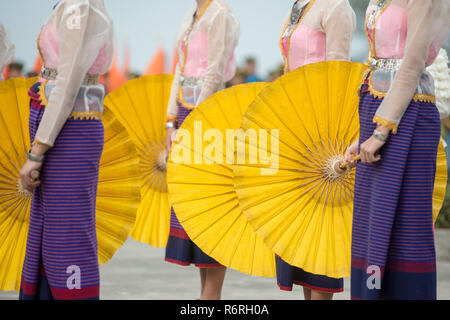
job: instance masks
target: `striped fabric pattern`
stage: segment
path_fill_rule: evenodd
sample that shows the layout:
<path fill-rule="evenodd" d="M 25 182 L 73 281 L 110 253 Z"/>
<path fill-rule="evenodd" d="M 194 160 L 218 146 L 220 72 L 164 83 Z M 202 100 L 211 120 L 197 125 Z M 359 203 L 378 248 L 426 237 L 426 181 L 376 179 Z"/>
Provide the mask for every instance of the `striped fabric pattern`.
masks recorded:
<path fill-rule="evenodd" d="M 104 128 L 101 120 L 80 120 L 68 119 L 53 147 L 47 154 L 41 174 L 42 185 L 36 190 L 32 202 L 29 233 L 22 277 L 21 299 L 55 299 L 62 300 L 99 299 L 99 269 L 97 253 L 96 222 L 95 214 L 99 164 L 104 142 Z M 31 102 L 29 126 L 32 142 L 38 127 L 44 113 L 44 108 L 36 99 L 38 86 L 34 86 L 30 91 Z M 44 293 L 49 291 L 42 289 L 49 286 L 51 297 Z"/>
<path fill-rule="evenodd" d="M 432 198 L 436 168 L 436 159 L 440 135 L 440 117 L 436 106 L 430 103 L 412 102 L 402 120 L 397 134 L 392 136 L 381 152 L 382 160 L 374 164 L 358 164 L 356 174 L 352 244 L 352 268 L 351 291 L 352 299 L 436 299 L 436 264 L 432 210 Z M 364 85 L 361 90 L 360 111 L 360 142 L 364 142 L 371 136 L 376 125 L 371 121 L 382 100 L 373 97 L 368 91 L 368 86 Z"/>
<path fill-rule="evenodd" d="M 171 212 L 171 218 L 169 239 L 166 248 L 166 254 L 165 261 L 183 266 L 188 266 L 193 264 L 200 268 L 221 267 L 219 263 L 204 253 L 189 237 L 180 223 L 172 207 Z M 178 125 L 181 126 L 184 121 L 192 111 L 183 107 L 181 104 L 178 104 Z"/>
<path fill-rule="evenodd" d="M 338 279 L 332 278 L 326 276 L 313 274 L 305 271 L 302 269 L 291 265 L 282 260 L 279 256 L 276 256 L 277 283 L 281 291 L 292 291 L 294 285 L 299 285 L 312 290 L 328 293 L 339 293 L 344 291 L 344 282 L 342 278 Z"/>

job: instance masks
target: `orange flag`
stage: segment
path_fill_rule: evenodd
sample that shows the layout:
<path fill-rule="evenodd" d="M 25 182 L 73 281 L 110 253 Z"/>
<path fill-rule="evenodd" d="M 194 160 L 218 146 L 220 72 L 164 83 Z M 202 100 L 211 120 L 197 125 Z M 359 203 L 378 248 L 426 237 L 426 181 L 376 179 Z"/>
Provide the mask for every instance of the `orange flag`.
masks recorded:
<path fill-rule="evenodd" d="M 165 72 L 165 53 L 164 48 L 160 47 L 153 58 L 152 59 L 144 74 L 145 75 L 164 74 Z"/>
<path fill-rule="evenodd" d="M 43 62 L 40 55 L 39 54 L 35 61 L 33 67 L 32 71 L 36 73 L 40 74 L 43 64 Z"/>
<path fill-rule="evenodd" d="M 115 55 L 113 59 L 113 62 L 110 70 L 107 77 L 107 88 L 109 92 L 117 89 L 124 84 L 127 80 L 127 78 L 125 74 L 119 69 L 117 55 Z"/>
<path fill-rule="evenodd" d="M 5 79 L 5 80 L 9 79 L 9 73 L 10 75 L 9 70 L 9 66 L 6 66 L 3 71 L 3 79 Z"/>

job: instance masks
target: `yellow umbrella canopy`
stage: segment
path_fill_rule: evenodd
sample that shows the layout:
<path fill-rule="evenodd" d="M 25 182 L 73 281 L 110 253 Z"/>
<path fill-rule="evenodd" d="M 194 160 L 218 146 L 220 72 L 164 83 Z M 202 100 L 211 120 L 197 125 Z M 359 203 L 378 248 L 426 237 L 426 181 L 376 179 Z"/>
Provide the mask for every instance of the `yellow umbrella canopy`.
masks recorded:
<path fill-rule="evenodd" d="M 166 167 L 165 134 L 165 127 L 167 115 L 167 108 L 173 77 L 172 75 L 149 75 L 132 80 L 108 95 L 105 100 L 105 105 L 113 111 L 115 115 L 127 130 L 139 154 L 141 173 L 143 180 L 141 191 L 142 200 L 137 213 L 136 223 L 130 234 L 135 240 L 157 247 L 166 247 L 170 228 L 170 207 L 167 194 Z"/>
<path fill-rule="evenodd" d="M 19 172 L 26 159 L 26 153 L 30 147 L 28 126 L 29 106 L 28 90 L 38 79 L 18 79 L 0 82 L 0 133 L 2 140 L 0 147 L 0 291 L 19 290 L 23 260 L 24 259 L 29 222 L 31 194 L 23 190 L 19 184 Z M 96 216 L 99 260 L 100 264 L 104 264 L 111 259 L 115 252 L 126 241 L 129 232 L 134 224 L 136 212 L 140 201 L 140 187 L 141 183 L 140 172 L 136 169 L 138 165 L 138 158 L 134 147 L 126 131 L 109 110 L 105 110 L 103 121 L 105 128 L 105 144 L 100 166 Z"/>
<path fill-rule="evenodd" d="M 350 277 L 352 215 L 353 211 L 354 169 L 341 174 L 336 172 L 335 165 L 342 161 L 348 146 L 358 139 L 359 131 L 358 98 L 357 91 L 367 67 L 359 64 L 347 62 L 327 62 L 305 66 L 278 79 L 269 90 L 263 91 L 248 109 L 241 126 L 242 130 L 278 129 L 277 134 L 272 136 L 278 143 L 267 147 L 245 142 L 248 149 L 254 148 L 278 156 L 279 162 L 277 167 L 268 170 L 267 165 L 246 163 L 233 165 L 236 191 L 242 208 L 258 235 L 262 237 L 270 248 L 288 263 L 312 273 L 337 278 Z M 435 209 L 441 206 L 445 190 L 446 178 L 443 150 L 441 145 L 439 159 L 438 186 L 435 193 Z"/>
<path fill-rule="evenodd" d="M 243 116 L 247 108 L 266 84 L 261 83 L 237 86 L 218 92 L 195 109 L 184 122 L 176 136 L 168 164 L 169 199 L 180 222 L 191 239 L 201 250 L 223 265 L 250 275 L 269 277 L 275 276 L 275 259 L 274 254 L 254 231 L 241 209 L 234 188 L 232 164 L 235 160 L 235 153 L 238 130 Z"/>
<path fill-rule="evenodd" d="M 437 159 L 437 165 L 433 198 L 433 214 L 435 223 L 437 219 L 444 202 L 447 186 L 448 178 L 447 163 L 447 159 L 445 149 L 441 138 L 441 142 L 439 145 Z"/>

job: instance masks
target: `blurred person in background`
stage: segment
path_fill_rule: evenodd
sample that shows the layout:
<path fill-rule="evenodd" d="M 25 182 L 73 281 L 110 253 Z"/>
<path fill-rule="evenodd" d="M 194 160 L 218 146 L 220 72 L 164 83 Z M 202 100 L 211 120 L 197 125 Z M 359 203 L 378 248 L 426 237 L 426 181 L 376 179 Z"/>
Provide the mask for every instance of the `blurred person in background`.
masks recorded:
<path fill-rule="evenodd" d="M 23 63 L 17 62 L 13 62 L 8 66 L 9 76 L 10 79 L 24 77 L 24 71 L 23 73 L 24 67 Z"/>
<path fill-rule="evenodd" d="M 257 63 L 256 58 L 252 57 L 248 57 L 245 62 L 244 71 L 245 77 L 246 77 L 244 82 L 249 83 L 259 82 L 263 80 L 257 75 Z"/>

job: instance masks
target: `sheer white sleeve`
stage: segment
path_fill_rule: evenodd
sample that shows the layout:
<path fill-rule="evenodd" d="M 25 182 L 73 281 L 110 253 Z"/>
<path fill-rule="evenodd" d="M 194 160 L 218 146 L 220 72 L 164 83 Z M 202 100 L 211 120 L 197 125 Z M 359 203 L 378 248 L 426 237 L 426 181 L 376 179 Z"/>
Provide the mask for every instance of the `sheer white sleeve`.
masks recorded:
<path fill-rule="evenodd" d="M 352 39 L 356 28 L 356 16 L 348 1 L 346 0 L 339 0 L 330 3 L 326 14 L 323 20 L 323 28 L 326 34 L 327 60 L 333 60 L 346 61 L 350 60 Z"/>
<path fill-rule="evenodd" d="M 422 73 L 425 71 L 427 59 L 429 55 L 429 49 L 436 36 L 447 36 L 449 29 L 449 7 L 448 0 L 412 0 L 408 2 L 407 10 L 408 16 L 408 32 L 405 52 L 401 66 L 387 94 L 376 113 L 374 121 L 379 124 L 386 125 L 396 132 L 398 126 L 407 108 L 411 102 L 417 90 Z"/>

